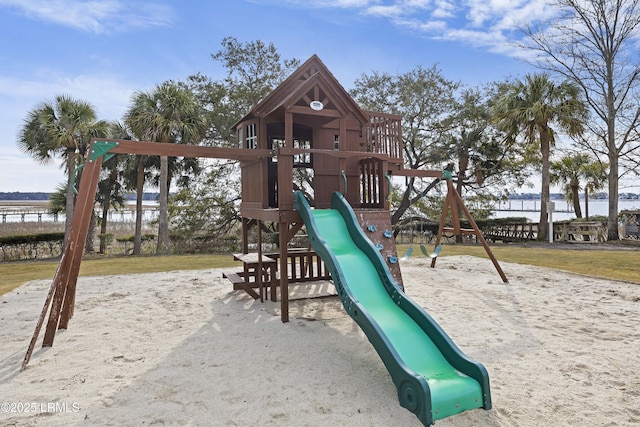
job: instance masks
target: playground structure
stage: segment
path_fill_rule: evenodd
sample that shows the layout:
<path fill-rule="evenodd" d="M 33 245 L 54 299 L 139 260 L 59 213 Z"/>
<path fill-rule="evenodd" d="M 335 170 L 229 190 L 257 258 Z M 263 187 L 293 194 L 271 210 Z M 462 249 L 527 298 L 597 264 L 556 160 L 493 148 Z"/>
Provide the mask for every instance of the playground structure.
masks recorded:
<path fill-rule="evenodd" d="M 289 283 L 331 278 L 347 311 L 362 328 L 380 355 L 397 387 L 401 405 L 413 412 L 427 426 L 437 419 L 470 409 L 491 407 L 488 377 L 483 367 L 465 357 L 433 319 L 405 296 L 390 220 L 389 195 L 391 176 L 407 176 L 447 180 L 448 190 L 437 239 L 438 246 L 443 231 L 475 234 L 482 243 L 503 280 L 507 279 L 448 176 L 440 171 L 404 169 L 400 116 L 361 110 L 315 54 L 234 126 L 238 139 L 237 149 L 121 140 L 92 140 L 86 160 L 70 229 L 64 251 L 22 365 L 23 370 L 28 363 L 48 313 L 42 347 L 52 346 L 57 329 L 66 329 L 73 314 L 77 280 L 102 162 L 115 154 L 130 154 L 231 159 L 239 161 L 241 170 L 242 252 L 233 256 L 242 263 L 243 271 L 224 273 L 236 289 L 245 291 L 255 299 L 280 301 L 282 322 L 289 322 Z M 294 192 L 293 174 L 294 168 L 305 168 L 313 177 L 313 210 L 300 192 Z M 278 231 L 278 254 L 265 254 L 262 250 L 262 222 L 274 223 Z M 312 248 L 292 247 L 291 242 L 304 226 Z M 250 253 L 249 230 L 256 226 L 257 252 Z M 460 229 L 460 208 L 471 223 L 472 229 Z M 344 254 L 357 260 L 361 267 L 347 267 Z M 324 214 L 328 219 L 327 223 L 316 225 Z M 450 214 L 454 226 L 444 227 Z M 431 267 L 435 266 L 437 252 L 433 253 Z M 366 274 L 366 280 L 359 279 L 359 274 Z"/>

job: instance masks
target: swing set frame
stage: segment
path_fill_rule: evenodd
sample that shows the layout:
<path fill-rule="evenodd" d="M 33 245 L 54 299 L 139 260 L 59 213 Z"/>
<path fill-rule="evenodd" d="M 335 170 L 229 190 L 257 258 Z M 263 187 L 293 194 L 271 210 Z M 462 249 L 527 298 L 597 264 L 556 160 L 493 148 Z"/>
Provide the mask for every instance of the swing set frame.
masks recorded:
<path fill-rule="evenodd" d="M 435 268 L 436 262 L 442 248 L 441 244 L 443 235 L 446 231 L 456 236 L 467 235 L 473 234 L 482 245 L 504 283 L 508 283 L 508 280 L 480 229 L 468 209 L 465 205 L 460 195 L 453 185 L 452 174 L 446 170 L 442 172 L 440 179 L 445 179 L 447 187 L 447 191 L 441 215 L 433 253 L 429 253 L 423 244 L 420 245 L 421 252 L 427 257 L 431 258 L 431 268 Z M 461 228 L 461 214 L 468 220 L 471 228 Z M 404 260 L 409 258 L 414 250 L 411 245 L 404 256 L 399 259 Z M 447 225 L 447 218 L 451 215 L 451 225 Z"/>

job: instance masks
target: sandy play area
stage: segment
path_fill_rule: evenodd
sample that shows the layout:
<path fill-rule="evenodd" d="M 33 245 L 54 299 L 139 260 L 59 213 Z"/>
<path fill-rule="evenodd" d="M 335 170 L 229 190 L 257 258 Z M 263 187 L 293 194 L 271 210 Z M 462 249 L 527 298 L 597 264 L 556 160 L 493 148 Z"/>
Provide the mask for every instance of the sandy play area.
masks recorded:
<path fill-rule="evenodd" d="M 280 323 L 279 303 L 255 301 L 242 291 L 234 291 L 219 269 L 149 274 L 79 278 L 75 314 L 68 330 L 58 332 L 53 348 L 37 348 L 26 371 L 18 371 L 50 285 L 49 280 L 31 282 L 0 298 L 0 426 L 137 426 L 141 425 L 196 426 L 421 426 L 417 418 L 398 404 L 395 387 L 372 346 L 335 297 L 292 301 L 291 323 Z M 467 355 L 485 364 L 490 376 L 494 409 L 471 411 L 436 422 L 436 426 L 625 426 L 640 425 L 640 285 L 594 279 L 548 269 L 500 263 L 511 283 L 504 284 L 488 260 L 471 257 L 441 257 L 433 270 L 427 258 L 411 258 L 401 264 L 407 294 L 428 311 Z M 327 282 L 295 289 L 292 298 L 330 294 L 334 288 Z"/>

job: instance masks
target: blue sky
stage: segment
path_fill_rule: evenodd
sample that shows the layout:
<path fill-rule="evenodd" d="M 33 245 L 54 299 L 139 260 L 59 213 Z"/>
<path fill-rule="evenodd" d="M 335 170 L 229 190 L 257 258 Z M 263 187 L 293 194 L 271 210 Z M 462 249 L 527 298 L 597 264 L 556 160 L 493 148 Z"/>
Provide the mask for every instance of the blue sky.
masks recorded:
<path fill-rule="evenodd" d="M 28 112 L 42 102 L 63 93 L 87 101 L 95 107 L 100 119 L 115 120 L 122 117 L 135 90 L 148 90 L 168 79 L 181 80 L 197 71 L 220 80 L 225 75 L 219 64 L 211 59 L 211 54 L 217 52 L 224 37 L 231 36 L 242 42 L 257 40 L 274 44 L 283 58 L 297 58 L 303 61 L 316 53 L 346 89 L 362 74 L 374 71 L 401 73 L 420 65 L 427 67 L 438 64 L 447 78 L 471 85 L 512 77 L 520 77 L 533 69 L 518 57 L 523 54 L 510 43 L 521 36 L 513 27 L 524 23 L 547 19 L 554 13 L 545 0 L 266 0 L 86 0 L 0 0 L 0 192 L 23 191 L 51 191 L 66 178 L 59 161 L 44 167 L 19 151 L 16 142 L 18 132 Z"/>

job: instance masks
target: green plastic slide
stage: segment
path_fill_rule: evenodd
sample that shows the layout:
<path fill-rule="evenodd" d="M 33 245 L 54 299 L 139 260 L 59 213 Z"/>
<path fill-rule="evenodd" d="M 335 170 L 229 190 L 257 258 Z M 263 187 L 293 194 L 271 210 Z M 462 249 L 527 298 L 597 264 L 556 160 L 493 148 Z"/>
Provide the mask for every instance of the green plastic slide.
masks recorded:
<path fill-rule="evenodd" d="M 400 404 L 415 414 L 424 425 L 431 425 L 435 421 L 468 410 L 478 408 L 491 409 L 491 401 L 488 374 L 484 366 L 466 357 L 435 321 L 423 309 L 408 298 L 391 276 L 389 269 L 379 252 L 363 232 L 349 204 L 340 193 L 333 193 L 331 209 L 312 210 L 302 193 L 296 192 L 293 205 L 304 221 L 312 246 L 329 268 L 335 286 L 345 309 L 361 328 L 380 356 L 396 386 Z"/>

